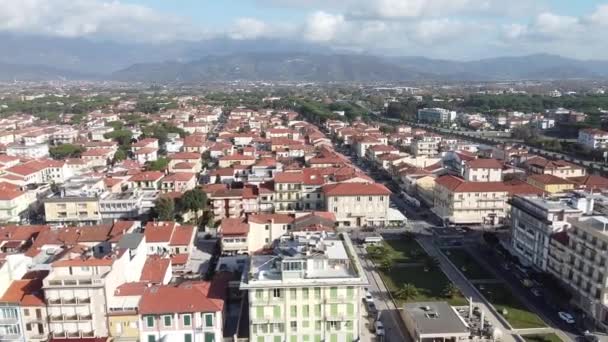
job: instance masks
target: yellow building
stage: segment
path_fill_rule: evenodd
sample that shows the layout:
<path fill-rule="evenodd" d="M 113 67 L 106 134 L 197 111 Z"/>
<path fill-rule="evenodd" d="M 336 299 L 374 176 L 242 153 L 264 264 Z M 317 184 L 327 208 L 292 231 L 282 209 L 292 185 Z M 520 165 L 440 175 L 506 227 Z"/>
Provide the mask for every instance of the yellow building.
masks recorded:
<path fill-rule="evenodd" d="M 117 342 L 124 342 L 139 341 L 139 329 L 138 324 L 139 318 L 137 313 L 134 309 L 133 311 L 128 311 L 112 312 L 107 314 L 110 332 L 110 336 Z"/>
<path fill-rule="evenodd" d="M 58 196 L 48 198 L 44 201 L 45 215 L 46 222 L 53 224 L 67 224 L 82 225 L 97 224 L 101 222 L 101 217 L 98 198 L 94 197 L 78 197 L 68 196 L 64 197 Z"/>
<path fill-rule="evenodd" d="M 532 175 L 527 178 L 527 182 L 532 185 L 546 192 L 551 193 L 561 193 L 569 191 L 574 189 L 574 183 L 565 179 L 549 174 L 535 174 L 537 175 Z"/>

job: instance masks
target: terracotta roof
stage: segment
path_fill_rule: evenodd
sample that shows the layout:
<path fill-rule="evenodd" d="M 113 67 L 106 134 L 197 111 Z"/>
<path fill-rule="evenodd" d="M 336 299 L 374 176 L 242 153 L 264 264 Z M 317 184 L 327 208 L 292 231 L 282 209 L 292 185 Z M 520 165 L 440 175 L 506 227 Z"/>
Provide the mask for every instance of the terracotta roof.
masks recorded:
<path fill-rule="evenodd" d="M 201 159 L 201 155 L 199 153 L 191 152 L 176 152 L 178 153 L 169 154 L 167 157 L 172 160 L 182 160 L 180 159 L 187 160 L 196 160 Z"/>
<path fill-rule="evenodd" d="M 177 173 L 176 173 L 165 176 L 161 181 L 162 182 L 186 182 L 191 181 L 191 180 L 196 178 L 196 176 L 194 173 L 181 172 Z"/>
<path fill-rule="evenodd" d="M 169 242 L 171 238 L 174 229 L 177 223 L 173 222 L 160 221 L 158 222 L 148 222 L 145 227 L 144 233 L 147 243 L 152 243 Z"/>
<path fill-rule="evenodd" d="M 151 147 L 143 147 L 138 149 L 133 153 L 137 155 L 150 154 L 156 152 L 160 149 L 152 147 Z"/>
<path fill-rule="evenodd" d="M 381 184 L 377 183 L 341 183 L 335 184 L 325 185 L 322 189 L 326 196 L 355 196 L 360 195 L 364 196 L 375 195 L 390 195 L 391 191 Z"/>
<path fill-rule="evenodd" d="M 280 172 L 275 175 L 274 179 L 275 183 L 302 183 L 303 181 L 303 173 L 301 172 Z"/>
<path fill-rule="evenodd" d="M 534 174 L 536 175 L 531 175 L 527 178 L 535 181 L 546 185 L 549 184 L 573 184 L 573 182 L 550 174 Z"/>
<path fill-rule="evenodd" d="M 173 164 L 173 169 L 192 169 L 195 165 L 191 163 L 185 162 L 181 162 L 174 165 Z"/>
<path fill-rule="evenodd" d="M 226 235 L 230 236 L 235 235 L 244 235 L 248 234 L 249 230 L 249 226 L 243 219 L 239 218 L 224 218 L 221 222 L 219 229 L 222 235 Z"/>
<path fill-rule="evenodd" d="M 133 182 L 150 181 L 157 181 L 161 179 L 164 175 L 165 174 L 159 171 L 145 171 L 143 172 L 142 172 L 132 176 L 129 180 Z"/>
<path fill-rule="evenodd" d="M 608 178 L 597 175 L 587 175 L 587 176 L 567 178 L 574 183 L 579 187 L 587 189 L 592 190 L 608 189 Z"/>
<path fill-rule="evenodd" d="M 188 260 L 190 255 L 187 253 L 180 253 L 182 254 L 178 254 L 171 256 L 171 261 L 172 265 L 183 265 L 187 264 Z"/>
<path fill-rule="evenodd" d="M 169 246 L 188 246 L 192 240 L 194 235 L 196 232 L 195 227 L 190 225 L 185 226 L 176 226 L 169 242 Z"/>
<path fill-rule="evenodd" d="M 293 215 L 281 214 L 253 214 L 248 217 L 248 221 L 251 222 L 258 223 L 262 224 L 272 222 L 280 224 L 289 224 L 293 223 L 294 219 Z"/>
<path fill-rule="evenodd" d="M 0 299 L 0 302 L 11 303 L 18 303 L 22 306 L 46 306 L 42 289 L 42 279 L 23 279 L 19 280 L 13 280 Z"/>
<path fill-rule="evenodd" d="M 467 167 L 471 169 L 502 169 L 502 163 L 499 161 L 495 159 L 474 159 L 466 162 Z"/>
<path fill-rule="evenodd" d="M 3 189 L 1 190 L 0 191 L 0 200 L 3 201 L 9 201 L 19 197 L 25 194 L 25 192 L 18 190 Z"/>
<path fill-rule="evenodd" d="M 114 293 L 115 296 L 141 296 L 145 291 L 148 286 L 148 281 L 143 281 L 141 282 L 131 282 L 122 284 L 117 287 Z"/>
<path fill-rule="evenodd" d="M 158 284 L 162 284 L 171 263 L 170 259 L 166 258 L 162 258 L 158 256 L 148 256 L 144 264 L 140 278 L 140 282 L 146 282 Z"/>
<path fill-rule="evenodd" d="M 251 160 L 255 160 L 255 157 L 247 155 L 237 154 L 230 154 L 232 155 L 227 155 L 220 158 L 220 160 L 229 161 Z"/>
<path fill-rule="evenodd" d="M 444 175 L 436 179 L 436 185 L 442 186 L 453 192 L 507 192 L 504 182 L 469 182 L 464 180 L 464 179 L 449 175 Z"/>
<path fill-rule="evenodd" d="M 224 302 L 223 297 L 217 296 L 213 296 L 211 289 L 212 283 L 199 281 L 183 283 L 177 286 L 171 285 L 157 286 L 153 286 L 147 289 L 142 296 L 139 305 L 139 314 L 184 313 L 207 312 L 219 312 L 223 311 Z"/>

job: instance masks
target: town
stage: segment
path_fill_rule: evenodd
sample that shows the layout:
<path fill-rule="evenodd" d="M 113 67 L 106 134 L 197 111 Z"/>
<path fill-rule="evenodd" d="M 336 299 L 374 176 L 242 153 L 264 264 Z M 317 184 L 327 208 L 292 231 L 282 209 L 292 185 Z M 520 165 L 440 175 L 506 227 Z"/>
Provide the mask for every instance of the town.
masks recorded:
<path fill-rule="evenodd" d="M 0 341 L 145 342 L 168 341 L 240 342 L 465 341 L 605 341 L 608 327 L 608 184 L 606 112 L 598 106 L 608 102 L 601 87 L 571 90 L 548 85 L 540 92 L 523 84 L 469 90 L 464 86 L 451 93 L 444 88 L 379 86 L 224 84 L 204 88 L 85 84 L 3 84 L 0 92 Z M 524 101 L 545 96 L 544 109 Z"/>

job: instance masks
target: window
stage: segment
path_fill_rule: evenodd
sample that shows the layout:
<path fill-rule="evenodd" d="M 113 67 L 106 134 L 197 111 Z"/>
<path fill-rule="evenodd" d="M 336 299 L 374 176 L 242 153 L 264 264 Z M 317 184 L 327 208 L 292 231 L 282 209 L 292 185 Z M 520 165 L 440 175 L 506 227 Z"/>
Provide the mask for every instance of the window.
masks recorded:
<path fill-rule="evenodd" d="M 273 289 L 273 297 L 276 298 L 281 298 L 281 289 Z"/>
<path fill-rule="evenodd" d="M 268 230 L 270 229 L 270 225 L 265 225 L 265 230 L 269 231 Z"/>
<path fill-rule="evenodd" d="M 297 316 L 297 306 L 295 305 L 291 305 L 290 310 L 290 314 L 292 318 L 298 317 Z"/>
<path fill-rule="evenodd" d="M 184 326 L 188 327 L 191 326 L 191 315 L 187 314 L 185 315 L 183 315 L 183 322 Z"/>
<path fill-rule="evenodd" d="M 164 326 L 166 327 L 170 327 L 172 324 L 172 316 L 168 315 L 165 315 L 163 318 Z"/>
<path fill-rule="evenodd" d="M 317 317 L 321 316 L 321 304 L 316 304 L 315 307 L 315 316 Z"/>
<path fill-rule="evenodd" d="M 304 305 L 303 308 L 302 312 L 304 317 L 309 317 L 309 305 Z"/>
<path fill-rule="evenodd" d="M 307 288 L 303 288 L 302 291 L 302 295 L 303 299 L 309 299 L 309 289 Z"/>
<path fill-rule="evenodd" d="M 291 331 L 296 331 L 297 329 L 297 321 L 291 321 L 290 324 Z"/>
<path fill-rule="evenodd" d="M 154 327 L 154 317 L 152 316 L 146 316 L 146 327 L 150 328 Z"/>
<path fill-rule="evenodd" d="M 356 199 L 359 203 L 361 199 L 361 197 L 359 196 L 357 196 Z"/>
<path fill-rule="evenodd" d="M 281 306 L 274 306 L 273 309 L 273 314 L 274 318 L 280 318 L 281 315 L 280 310 L 281 312 L 280 307 Z"/>
<path fill-rule="evenodd" d="M 263 319 L 264 317 L 264 307 L 259 306 L 257 307 L 256 308 L 256 317 L 259 319 Z"/>
<path fill-rule="evenodd" d="M 298 338 L 297 340 L 297 335 L 292 335 L 290 338 L 290 342 L 297 342 Z"/>
<path fill-rule="evenodd" d="M 205 314 L 205 327 L 213 327 L 213 314 Z"/>
<path fill-rule="evenodd" d="M 315 287 L 317 288 L 314 288 L 314 295 L 315 299 L 320 299 L 321 295 L 321 289 L 319 287 Z"/>
<path fill-rule="evenodd" d="M 258 290 L 255 291 L 255 298 L 258 299 L 262 299 L 263 297 L 263 290 L 258 289 Z"/>
<path fill-rule="evenodd" d="M 335 299 L 338 297 L 338 288 L 336 287 L 331 287 L 330 290 L 330 298 Z"/>
<path fill-rule="evenodd" d="M 156 342 L 156 339 L 154 335 L 148 335 L 147 340 L 149 342 Z"/>
<path fill-rule="evenodd" d="M 206 332 L 204 335 L 204 342 L 214 342 L 215 340 L 215 335 L 214 333 Z"/>
<path fill-rule="evenodd" d="M 274 342 L 282 342 L 282 337 L 280 336 L 274 336 Z"/>
<path fill-rule="evenodd" d="M 348 298 L 352 298 L 354 295 L 354 288 L 350 286 L 348 287 L 347 288 L 347 296 Z"/>
<path fill-rule="evenodd" d="M 371 197 L 370 195 L 368 198 L 369 201 L 372 201 L 373 199 L 372 195 Z"/>
<path fill-rule="evenodd" d="M 184 335 L 184 342 L 192 342 L 192 334 L 187 333 L 187 334 Z"/>
<path fill-rule="evenodd" d="M 297 289 L 293 288 L 294 289 L 290 289 L 290 299 L 297 299 Z"/>
<path fill-rule="evenodd" d="M 24 316 L 29 316 L 29 309 L 24 309 Z"/>
<path fill-rule="evenodd" d="M 338 314 L 338 304 L 330 304 L 330 312 L 332 316 L 337 316 Z"/>
<path fill-rule="evenodd" d="M 385 197 L 386 196 L 380 196 L 380 201 L 384 201 Z"/>

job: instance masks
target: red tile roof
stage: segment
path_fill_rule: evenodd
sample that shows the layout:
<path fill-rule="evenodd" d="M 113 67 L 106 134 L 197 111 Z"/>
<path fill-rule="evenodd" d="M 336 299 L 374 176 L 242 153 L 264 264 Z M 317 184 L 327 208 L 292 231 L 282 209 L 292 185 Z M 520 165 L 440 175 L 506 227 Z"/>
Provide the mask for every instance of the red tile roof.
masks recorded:
<path fill-rule="evenodd" d="M 42 289 L 42 279 L 23 279 L 21 280 L 13 280 L 0 299 L 0 302 L 11 303 L 18 303 L 22 306 L 46 306 Z"/>
<path fill-rule="evenodd" d="M 144 234 L 147 243 L 152 243 L 169 242 L 176 224 L 175 222 L 170 222 L 161 221 L 157 222 L 148 222 L 145 227 Z"/>
<path fill-rule="evenodd" d="M 144 315 L 149 314 L 179 313 L 212 312 L 219 312 L 223 311 L 224 301 L 222 296 L 216 296 L 211 289 L 211 283 L 200 281 L 183 283 L 177 286 L 171 285 L 157 286 L 153 286 L 147 289 L 142 296 L 139 305 L 139 313 Z"/>
<path fill-rule="evenodd" d="M 249 230 L 249 226 L 243 219 L 237 218 L 224 218 L 221 222 L 219 229 L 220 233 L 225 236 L 244 235 L 248 234 Z"/>
<path fill-rule="evenodd" d="M 573 182 L 550 174 L 534 174 L 536 175 L 532 175 L 528 176 L 528 179 L 545 185 L 550 184 L 573 184 Z"/>
<path fill-rule="evenodd" d="M 471 169 L 481 169 L 479 168 L 488 169 L 502 169 L 502 163 L 499 161 L 495 159 L 474 159 L 466 162 L 466 165 Z"/>
<path fill-rule="evenodd" d="M 180 172 L 176 173 L 165 176 L 161 181 L 162 182 L 187 182 L 192 180 L 196 178 L 196 176 L 194 173 Z"/>
<path fill-rule="evenodd" d="M 436 179 L 436 185 L 442 186 L 453 192 L 507 192 L 504 182 L 469 182 L 464 180 L 464 179 L 449 175 L 444 175 Z"/>
<path fill-rule="evenodd" d="M 294 219 L 293 215 L 283 214 L 253 214 L 248 217 L 248 221 L 256 223 L 263 224 L 272 222 L 280 224 L 289 224 L 293 223 Z"/>
<path fill-rule="evenodd" d="M 275 183 L 302 183 L 303 181 L 303 173 L 301 172 L 280 172 L 275 175 L 274 179 Z"/>
<path fill-rule="evenodd" d="M 185 226 L 177 226 L 173 231 L 173 233 L 169 242 L 169 246 L 188 246 L 193 239 L 193 238 L 196 233 L 195 227 L 190 225 Z"/>
<path fill-rule="evenodd" d="M 377 183 L 340 183 L 338 184 L 333 184 L 325 185 L 322 189 L 326 196 L 355 196 L 360 195 L 364 196 L 377 195 L 383 195 L 387 196 L 391 194 L 391 191 L 381 184 Z"/>
<path fill-rule="evenodd" d="M 157 284 L 162 284 L 164 280 L 170 265 L 171 261 L 167 258 L 162 258 L 158 256 L 148 256 L 144 264 L 140 278 L 140 282 L 147 282 Z"/>
<path fill-rule="evenodd" d="M 133 182 L 150 181 L 157 181 L 164 177 L 164 173 L 158 171 L 145 171 L 143 172 L 142 172 L 132 176 L 129 180 Z"/>
<path fill-rule="evenodd" d="M 587 176 L 567 178 L 571 181 L 577 185 L 578 187 L 590 190 L 601 190 L 608 189 L 608 178 L 596 175 L 587 175 Z"/>

